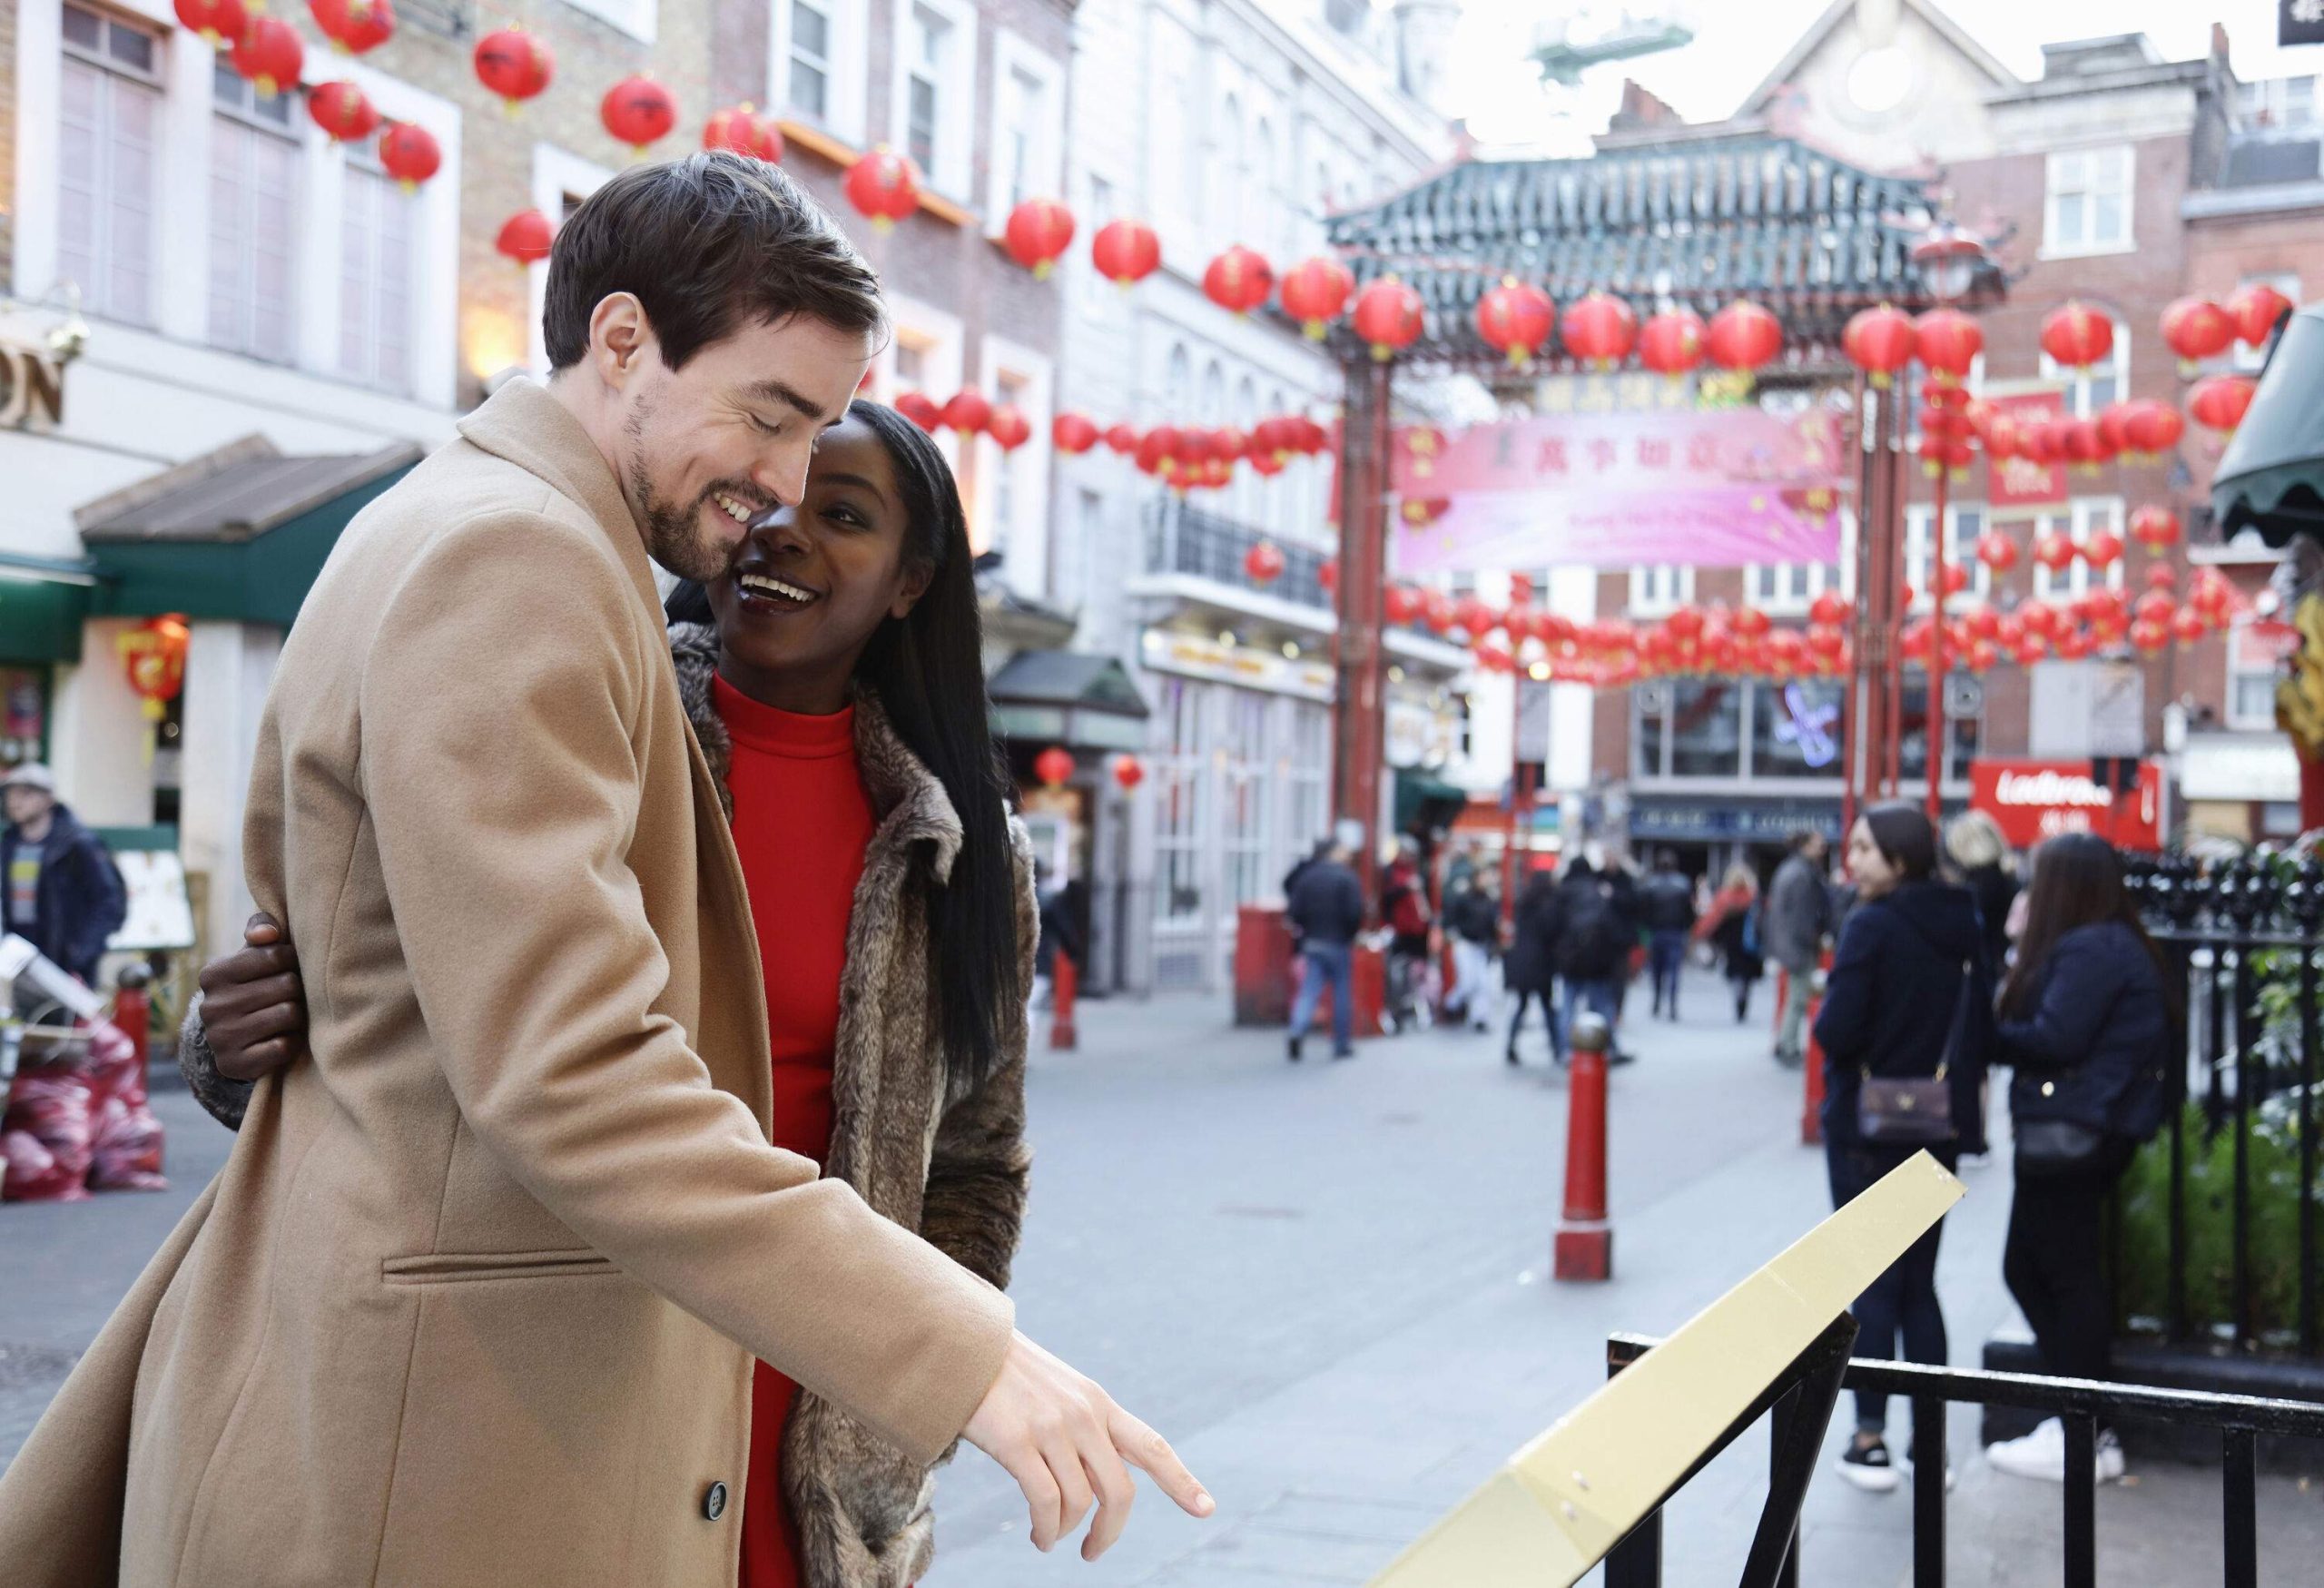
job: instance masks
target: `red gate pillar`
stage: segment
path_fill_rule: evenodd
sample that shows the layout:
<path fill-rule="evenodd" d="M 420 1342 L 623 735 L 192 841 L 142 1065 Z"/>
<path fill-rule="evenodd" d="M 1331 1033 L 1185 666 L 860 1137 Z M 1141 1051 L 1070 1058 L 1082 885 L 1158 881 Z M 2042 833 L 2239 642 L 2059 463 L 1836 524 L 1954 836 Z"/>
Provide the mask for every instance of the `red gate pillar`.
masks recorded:
<path fill-rule="evenodd" d="M 1340 451 L 1340 592 L 1334 661 L 1333 810 L 1335 821 L 1358 824 L 1363 847 L 1355 867 L 1368 901 L 1377 901 L 1381 777 L 1384 763 L 1385 674 L 1384 631 L 1385 617 L 1387 499 L 1389 489 L 1391 365 L 1375 363 L 1349 370 Z"/>

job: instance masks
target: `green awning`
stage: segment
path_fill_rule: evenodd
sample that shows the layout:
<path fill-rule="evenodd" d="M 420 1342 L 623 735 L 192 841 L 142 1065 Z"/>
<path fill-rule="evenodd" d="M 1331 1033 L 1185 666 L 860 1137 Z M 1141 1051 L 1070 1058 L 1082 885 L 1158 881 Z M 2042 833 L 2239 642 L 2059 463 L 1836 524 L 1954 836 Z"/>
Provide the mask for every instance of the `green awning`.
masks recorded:
<path fill-rule="evenodd" d="M 83 626 L 94 592 L 93 570 L 0 554 L 0 664 L 43 665 L 80 661 Z"/>
<path fill-rule="evenodd" d="M 2324 539 L 2324 305 L 2318 304 L 2290 317 L 2271 349 L 2245 417 L 2233 434 L 2215 472 L 2211 492 L 2214 516 L 2223 539 L 2247 528 L 2256 528 L 2270 546 L 2282 547 L 2298 533 Z"/>
<path fill-rule="evenodd" d="M 1468 804 L 1467 791 L 1445 782 L 1423 769 L 1399 768 L 1395 770 L 1394 795 L 1395 829 L 1400 833 L 1416 833 L 1425 828 L 1446 828 Z"/>

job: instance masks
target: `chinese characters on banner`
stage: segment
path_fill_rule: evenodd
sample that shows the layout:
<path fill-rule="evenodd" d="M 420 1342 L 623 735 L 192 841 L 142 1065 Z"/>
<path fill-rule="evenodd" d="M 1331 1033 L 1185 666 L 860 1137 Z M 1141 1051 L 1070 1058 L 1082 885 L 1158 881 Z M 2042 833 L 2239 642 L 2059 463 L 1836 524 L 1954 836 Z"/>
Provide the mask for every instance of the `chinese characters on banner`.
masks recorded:
<path fill-rule="evenodd" d="M 1423 426 L 1399 431 L 1392 464 L 1401 507 L 1393 520 L 1392 565 L 1398 575 L 1555 565 L 1611 567 L 1667 563 L 1708 567 L 1837 562 L 1839 555 L 1838 506 L 1846 478 L 1837 415 L 1820 409 L 1787 418 L 1738 408 L 1723 411 L 1571 412 L 1449 433 Z"/>
<path fill-rule="evenodd" d="M 1989 506 L 1995 510 L 2016 507 L 2057 505 L 2067 501 L 2066 471 L 2063 462 L 2042 463 L 2020 455 L 1989 462 Z M 1986 400 L 2014 421 L 2020 436 L 2029 435 L 2038 425 L 2063 418 L 2063 395 L 2055 390 L 1994 397 Z"/>

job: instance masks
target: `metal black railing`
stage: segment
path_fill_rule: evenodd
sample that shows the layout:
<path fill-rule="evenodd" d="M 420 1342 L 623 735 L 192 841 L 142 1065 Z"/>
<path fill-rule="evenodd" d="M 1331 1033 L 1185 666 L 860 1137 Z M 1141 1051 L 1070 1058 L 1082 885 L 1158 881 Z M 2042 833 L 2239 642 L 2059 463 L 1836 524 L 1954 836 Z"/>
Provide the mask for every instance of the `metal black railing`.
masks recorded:
<path fill-rule="evenodd" d="M 1334 610 L 1334 597 L 1323 587 L 1321 569 L 1329 554 L 1314 548 L 1275 540 L 1285 562 L 1282 575 L 1265 585 L 1249 576 L 1244 561 L 1254 546 L 1271 538 L 1262 528 L 1193 506 L 1174 494 L 1151 501 L 1147 512 L 1148 572 L 1188 574 L 1329 613 Z"/>
<path fill-rule="evenodd" d="M 2232 862 L 2207 865 L 2178 854 L 2133 863 L 2129 882 L 2149 927 L 2187 993 L 2186 1061 L 2171 1069 L 2171 1107 L 2164 1137 L 2130 1173 L 2115 1227 L 2114 1267 L 2136 1332 L 2159 1333 L 2170 1342 L 2318 1356 L 2324 1285 L 2319 1253 L 2319 972 L 2324 970 L 2324 864 L 2260 851 Z M 2162 1201 L 2162 1294 L 2154 1295 L 2152 1266 L 2129 1245 L 2152 1255 L 2157 1190 Z"/>
<path fill-rule="evenodd" d="M 1740 1580 L 1743 1588 L 1797 1588 L 1802 1577 L 1797 1535 L 1799 1514 L 1839 1390 L 1859 1388 L 1906 1397 L 1911 1403 L 1914 1444 L 1913 1588 L 1944 1588 L 1946 1556 L 1945 1406 L 1965 1403 L 2016 1407 L 2063 1419 L 2066 1462 L 2062 1506 L 2064 1588 L 2096 1588 L 2094 1475 L 2101 1419 L 2217 1429 L 2221 1441 L 2225 1588 L 2258 1588 L 2257 1467 L 2260 1435 L 2324 1438 L 2324 1405 L 1848 1358 L 1857 1327 L 1845 1313 L 1728 1429 L 1709 1453 L 1662 1498 L 1665 1504 L 1703 1467 L 1768 1414 L 1772 1435 L 1768 1497 Z M 1605 1557 L 1605 1588 L 1660 1588 L 1663 1521 L 1658 1508 Z M 1610 1378 L 1657 1345 L 1650 1338 L 1619 1333 L 1607 1342 Z"/>

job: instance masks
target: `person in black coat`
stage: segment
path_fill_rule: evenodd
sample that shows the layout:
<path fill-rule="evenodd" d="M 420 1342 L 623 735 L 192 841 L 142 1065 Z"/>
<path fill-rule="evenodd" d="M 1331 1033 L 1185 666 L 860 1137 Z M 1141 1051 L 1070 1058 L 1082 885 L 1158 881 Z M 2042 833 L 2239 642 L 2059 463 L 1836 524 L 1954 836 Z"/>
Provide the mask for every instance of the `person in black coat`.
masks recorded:
<path fill-rule="evenodd" d="M 2014 1070 L 2009 1093 L 2017 1157 L 2004 1276 L 2034 1334 L 2045 1371 L 2063 1377 L 2102 1380 L 2110 1376 L 2114 1311 L 2104 1267 L 2103 1216 L 2117 1179 L 2142 1142 L 2157 1131 L 2167 1112 L 2173 1031 L 2183 1031 L 2181 1001 L 2123 887 L 2121 861 L 2111 845 L 2092 834 L 2052 837 L 2036 852 L 2020 955 L 2000 999 L 1996 1057 Z M 2064 1481 L 2063 1425 L 2050 1418 L 2025 1437 L 1988 1447 L 1993 1465 L 2019 1475 Z M 2102 1479 L 2122 1475 L 2122 1451 L 2111 1428 L 2101 1427 L 2097 1457 Z"/>
<path fill-rule="evenodd" d="M 2009 867 L 2010 852 L 2005 839 L 1994 819 L 1982 811 L 1963 812 L 1945 825 L 1945 853 L 1977 906 L 1984 933 L 1989 961 L 1998 977 L 2007 963 L 2009 949 L 2007 920 L 2020 883 Z"/>
<path fill-rule="evenodd" d="M 1992 1038 L 1992 978 L 1975 905 L 1964 890 L 1935 881 L 1936 834 L 1917 806 L 1890 803 L 1860 816 L 1848 838 L 1847 863 L 1860 902 L 1844 924 L 1814 1031 L 1827 1067 L 1824 1132 L 1834 1206 L 1844 1206 L 1922 1149 L 1919 1144 L 1867 1139 L 1858 1117 L 1862 1083 L 1867 1073 L 1886 1079 L 1945 1078 L 1955 1134 L 1927 1149 L 1951 1170 L 1963 1152 L 1984 1150 L 1981 1093 Z M 1942 1366 L 1949 1351 L 1935 1285 L 1939 1229 L 1932 1228 L 1857 1301 L 1857 1356 L 1895 1357 L 1900 1337 L 1905 1360 Z M 1861 1488 L 1892 1490 L 1899 1480 L 1885 1443 L 1886 1396 L 1858 1390 L 1856 1437 L 1842 1458 L 1842 1475 Z"/>
<path fill-rule="evenodd" d="M 54 777 L 44 765 L 28 762 L 0 778 L 0 808 L 5 808 L 5 823 L 0 825 L 0 931 L 24 937 L 48 960 L 93 988 L 109 940 L 126 920 L 126 892 L 120 873 L 103 841 L 56 800 Z"/>
<path fill-rule="evenodd" d="M 1560 890 L 1554 873 L 1542 869 L 1532 873 L 1524 883 L 1515 907 L 1512 945 L 1504 960 L 1504 987 L 1517 999 L 1505 1053 L 1506 1061 L 1513 1067 L 1521 1062 L 1517 1043 L 1531 1001 L 1540 1000 L 1554 1061 L 1563 1063 L 1564 1054 L 1553 999 L 1556 978 L 1555 949 L 1562 929 Z"/>
<path fill-rule="evenodd" d="M 1335 843 L 1324 856 L 1308 863 L 1298 873 L 1287 900 L 1286 913 L 1299 943 L 1303 967 L 1301 984 L 1293 1007 L 1287 1052 L 1292 1062 L 1301 1060 L 1304 1037 L 1312 1024 L 1325 986 L 1332 991 L 1334 1059 L 1353 1058 L 1353 943 L 1363 929 L 1365 912 L 1361 883 L 1348 863 L 1348 849 Z"/>

